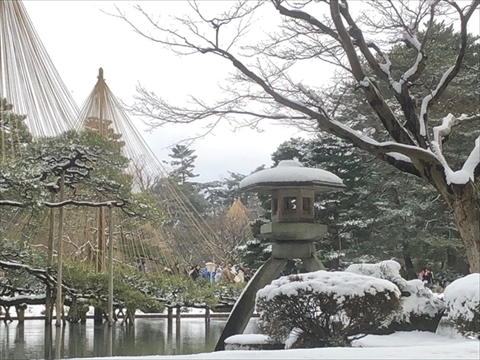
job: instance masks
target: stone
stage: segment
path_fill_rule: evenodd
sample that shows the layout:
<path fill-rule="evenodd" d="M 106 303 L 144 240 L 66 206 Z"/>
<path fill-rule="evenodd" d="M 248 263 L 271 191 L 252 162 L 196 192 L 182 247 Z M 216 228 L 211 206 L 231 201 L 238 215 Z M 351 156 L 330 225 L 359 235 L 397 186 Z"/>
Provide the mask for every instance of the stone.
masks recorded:
<path fill-rule="evenodd" d="M 261 226 L 261 234 L 268 238 L 280 241 L 283 240 L 290 241 L 295 240 L 302 241 L 315 241 L 321 239 L 327 232 L 327 226 L 322 224 L 298 222 L 296 223 L 277 223 L 271 222 Z"/>

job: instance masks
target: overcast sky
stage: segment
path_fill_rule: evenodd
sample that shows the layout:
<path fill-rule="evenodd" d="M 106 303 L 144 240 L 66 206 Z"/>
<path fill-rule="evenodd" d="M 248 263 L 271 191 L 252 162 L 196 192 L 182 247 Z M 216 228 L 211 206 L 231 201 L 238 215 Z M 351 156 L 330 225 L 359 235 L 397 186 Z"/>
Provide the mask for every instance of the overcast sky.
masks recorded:
<path fill-rule="evenodd" d="M 95 84 L 99 66 L 103 68 L 107 84 L 115 95 L 127 104 L 132 102 L 136 84 L 140 83 L 160 96 L 172 98 L 178 104 L 190 94 L 213 95 L 217 91 L 217 83 L 231 71 L 231 65 L 212 56 L 197 55 L 185 58 L 179 58 L 160 46 L 139 36 L 123 21 L 105 14 L 102 10 L 111 13 L 115 11 L 114 4 L 133 14 L 129 1 L 24 1 L 25 6 L 42 41 L 65 84 L 80 108 Z M 270 156 L 282 142 L 293 136 L 301 136 L 295 129 L 277 126 L 262 126 L 269 131 L 259 133 L 252 130 L 233 131 L 225 124 L 215 130 L 213 134 L 202 140 L 198 140 L 191 146 L 197 151 L 196 172 L 200 174 L 199 181 L 212 181 L 228 175 L 227 170 L 247 174 L 262 164 L 272 166 Z M 171 126 L 157 129 L 151 133 L 143 132 L 148 143 L 160 160 L 168 160 L 169 146 L 183 139 L 196 135 L 200 131 L 192 126 Z M 183 2 L 162 1 L 157 3 L 149 2 L 138 2 L 145 6 L 155 7 L 154 11 L 181 13 L 187 4 Z M 145 128 L 141 121 L 132 117 L 139 127 Z"/>

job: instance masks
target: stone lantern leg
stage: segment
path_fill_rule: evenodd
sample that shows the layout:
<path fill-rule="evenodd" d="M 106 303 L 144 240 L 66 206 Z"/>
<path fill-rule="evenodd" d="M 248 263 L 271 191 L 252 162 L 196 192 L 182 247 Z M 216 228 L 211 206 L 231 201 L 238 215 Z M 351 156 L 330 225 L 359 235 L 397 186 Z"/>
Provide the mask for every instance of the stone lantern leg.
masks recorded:
<path fill-rule="evenodd" d="M 303 167 L 302 163 L 292 160 L 280 161 L 277 167 L 257 172 L 245 178 L 240 184 L 240 188 L 245 191 L 251 191 L 263 194 L 271 194 L 271 223 L 266 224 L 261 227 L 261 234 L 272 242 L 272 255 L 257 271 L 247 285 L 234 306 L 216 346 L 215 351 L 224 350 L 224 340 L 233 335 L 243 333 L 254 311 L 256 292 L 277 278 L 286 265 L 288 260 L 301 259 L 305 270 L 310 272 L 325 269 L 322 263 L 315 255 L 315 247 L 314 242 L 320 239 L 327 231 L 327 225 L 314 223 L 315 212 L 314 205 L 316 195 L 333 191 L 342 190 L 345 186 L 340 178 L 325 170 Z"/>

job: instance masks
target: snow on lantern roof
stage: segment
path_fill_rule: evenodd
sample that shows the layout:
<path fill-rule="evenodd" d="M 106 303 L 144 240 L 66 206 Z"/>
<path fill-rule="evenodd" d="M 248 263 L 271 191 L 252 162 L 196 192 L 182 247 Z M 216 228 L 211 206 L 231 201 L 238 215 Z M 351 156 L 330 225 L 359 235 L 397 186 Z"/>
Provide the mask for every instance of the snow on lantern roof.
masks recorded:
<path fill-rule="evenodd" d="M 263 170 L 250 175 L 243 179 L 240 183 L 240 188 L 244 190 L 264 192 L 280 188 L 293 187 L 313 187 L 316 193 L 322 193 L 344 189 L 345 186 L 340 178 L 332 173 L 325 170 L 314 168 L 306 168 L 300 162 L 293 160 L 283 160 L 274 168 Z"/>

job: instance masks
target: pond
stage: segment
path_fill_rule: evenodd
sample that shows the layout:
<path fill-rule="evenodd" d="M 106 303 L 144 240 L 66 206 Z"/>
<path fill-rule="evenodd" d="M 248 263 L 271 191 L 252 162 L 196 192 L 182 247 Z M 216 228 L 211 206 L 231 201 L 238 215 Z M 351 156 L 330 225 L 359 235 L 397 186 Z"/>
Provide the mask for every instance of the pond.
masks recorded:
<path fill-rule="evenodd" d="M 48 359 L 118 356 L 172 355 L 177 354 L 191 354 L 213 351 L 227 319 L 211 319 L 210 323 L 206 323 L 204 318 L 182 318 L 179 327 L 174 320 L 170 332 L 167 325 L 167 319 L 136 319 L 134 328 L 123 326 L 118 323 L 111 328 L 106 324 L 94 326 L 91 319 L 85 324 L 67 324 L 64 328 L 44 327 L 44 320 L 26 320 L 24 325 L 20 325 L 16 322 L 6 325 L 0 322 L 0 360 Z M 256 319 L 252 319 L 244 333 L 257 333 Z"/>

